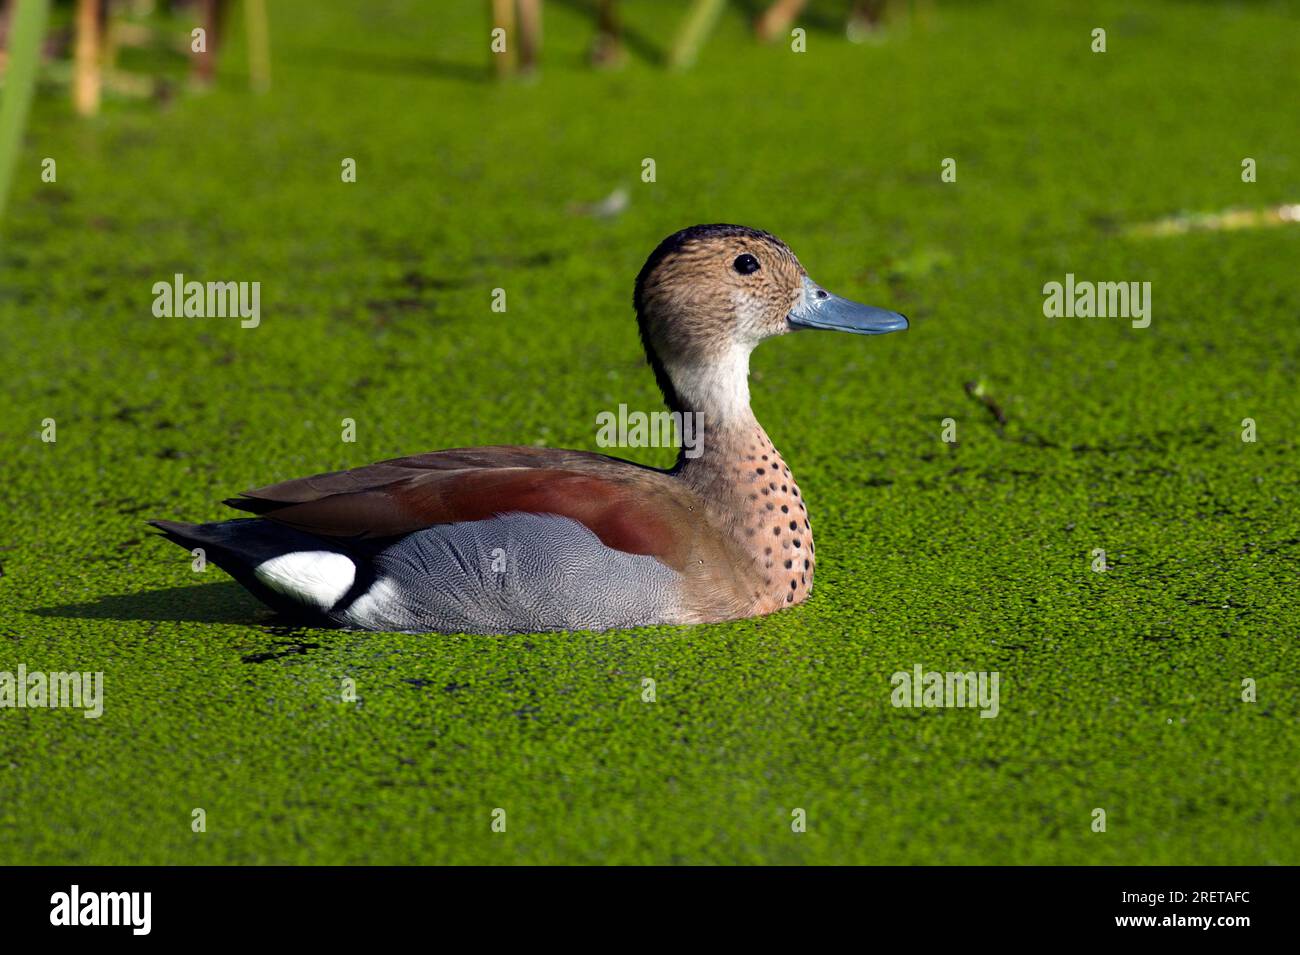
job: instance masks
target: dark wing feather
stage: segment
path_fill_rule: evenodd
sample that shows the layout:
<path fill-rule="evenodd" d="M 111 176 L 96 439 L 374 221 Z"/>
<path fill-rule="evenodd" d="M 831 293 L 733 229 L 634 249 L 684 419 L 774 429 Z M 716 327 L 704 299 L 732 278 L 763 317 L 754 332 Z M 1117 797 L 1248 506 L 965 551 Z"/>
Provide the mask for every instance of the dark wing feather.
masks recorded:
<path fill-rule="evenodd" d="M 343 540 L 390 539 L 437 524 L 482 520 L 500 514 L 518 512 L 561 515 L 583 523 L 609 547 L 629 553 L 652 555 L 680 571 L 689 560 L 696 519 L 686 491 L 659 471 L 596 454 L 523 447 L 497 447 L 446 451 L 387 461 L 365 467 L 307 477 L 253 490 L 227 503 L 292 528 L 322 537 Z"/>

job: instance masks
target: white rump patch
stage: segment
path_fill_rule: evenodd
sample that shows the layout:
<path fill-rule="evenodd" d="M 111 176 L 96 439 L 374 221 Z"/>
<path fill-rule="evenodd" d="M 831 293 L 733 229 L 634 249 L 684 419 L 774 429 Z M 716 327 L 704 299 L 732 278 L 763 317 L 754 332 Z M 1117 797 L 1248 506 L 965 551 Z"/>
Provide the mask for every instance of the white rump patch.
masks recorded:
<path fill-rule="evenodd" d="M 352 560 L 343 554 L 327 551 L 301 551 L 287 553 L 270 559 L 257 566 L 253 572 L 257 580 L 272 590 L 305 605 L 327 612 L 349 591 L 355 579 L 356 569 Z"/>

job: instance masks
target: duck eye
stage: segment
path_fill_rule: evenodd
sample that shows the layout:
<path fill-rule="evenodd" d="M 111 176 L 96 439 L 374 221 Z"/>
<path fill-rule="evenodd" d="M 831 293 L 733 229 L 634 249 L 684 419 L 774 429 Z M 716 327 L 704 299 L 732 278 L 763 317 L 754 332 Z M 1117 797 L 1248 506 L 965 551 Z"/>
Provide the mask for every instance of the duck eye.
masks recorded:
<path fill-rule="evenodd" d="M 759 269 L 760 265 L 756 257 L 748 253 L 741 255 L 734 260 L 733 266 L 736 271 L 743 275 L 751 274 Z"/>

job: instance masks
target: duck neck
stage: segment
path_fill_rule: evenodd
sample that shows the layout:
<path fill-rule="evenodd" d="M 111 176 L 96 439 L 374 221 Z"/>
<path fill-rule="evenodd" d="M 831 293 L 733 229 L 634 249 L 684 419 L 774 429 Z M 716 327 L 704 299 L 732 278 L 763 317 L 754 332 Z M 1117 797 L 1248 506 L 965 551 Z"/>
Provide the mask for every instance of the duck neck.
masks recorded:
<path fill-rule="evenodd" d="M 675 387 L 678 406 L 671 410 L 696 412 L 696 445 L 680 452 L 674 474 L 705 500 L 715 522 L 721 525 L 753 560 L 760 592 L 756 600 L 760 613 L 803 601 L 811 590 L 815 553 L 809 516 L 798 486 L 788 466 L 750 409 L 745 375 L 738 382 L 715 375 L 716 379 L 693 380 L 687 388 Z"/>

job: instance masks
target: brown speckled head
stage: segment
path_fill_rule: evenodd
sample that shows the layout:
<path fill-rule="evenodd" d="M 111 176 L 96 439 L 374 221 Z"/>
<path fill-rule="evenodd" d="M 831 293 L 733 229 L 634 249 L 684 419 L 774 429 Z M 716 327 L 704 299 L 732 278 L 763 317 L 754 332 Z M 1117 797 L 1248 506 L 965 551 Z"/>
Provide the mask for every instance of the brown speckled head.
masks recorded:
<path fill-rule="evenodd" d="M 764 339 L 791 330 L 786 318 L 802 297 L 806 272 L 792 251 L 779 239 L 769 233 L 740 225 L 698 225 L 672 234 L 653 251 L 637 278 L 634 300 L 643 344 L 668 402 L 673 407 L 729 404 L 738 394 L 748 370 L 748 354 Z"/>
<path fill-rule="evenodd" d="M 712 415 L 714 421 L 738 421 L 749 414 L 748 356 L 763 339 L 806 327 L 864 334 L 881 334 L 907 327 L 907 320 L 897 313 L 853 302 L 832 294 L 813 282 L 792 251 L 779 238 L 760 230 L 734 225 L 699 225 L 677 232 L 660 243 L 638 274 L 634 298 L 643 345 L 668 403 L 674 410 L 692 410 Z"/>
<path fill-rule="evenodd" d="M 733 225 L 702 225 L 682 230 L 662 241 L 643 266 L 636 283 L 635 303 L 644 334 L 661 358 L 681 357 L 687 354 L 718 355 L 738 342 L 753 347 L 765 338 L 789 331 L 787 316 L 801 298 L 805 271 L 795 255 L 780 239 L 764 231 Z"/>

